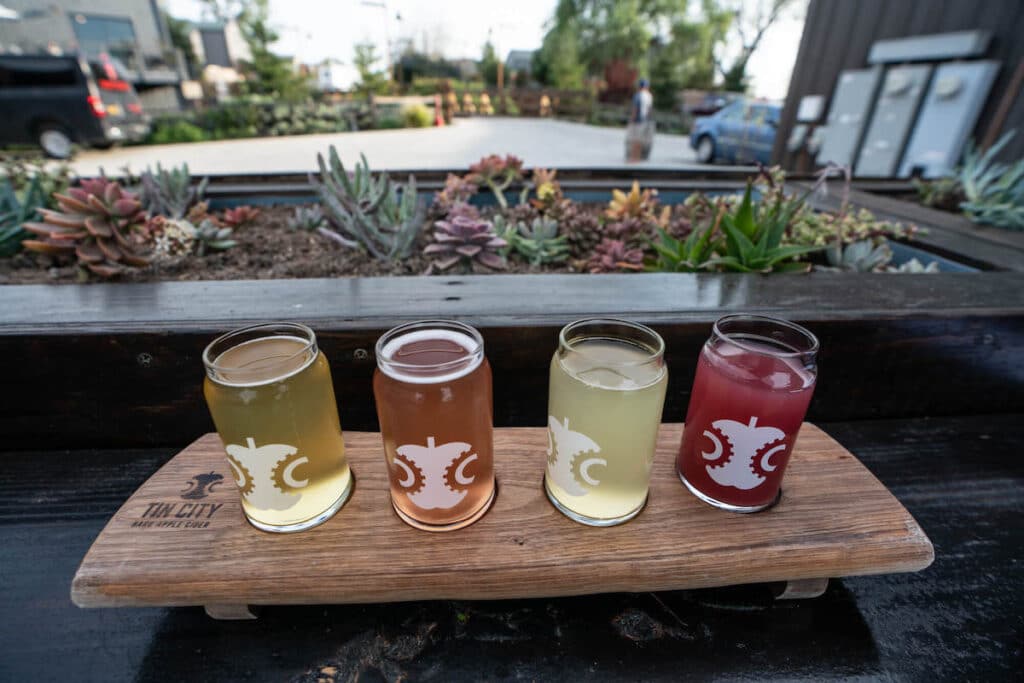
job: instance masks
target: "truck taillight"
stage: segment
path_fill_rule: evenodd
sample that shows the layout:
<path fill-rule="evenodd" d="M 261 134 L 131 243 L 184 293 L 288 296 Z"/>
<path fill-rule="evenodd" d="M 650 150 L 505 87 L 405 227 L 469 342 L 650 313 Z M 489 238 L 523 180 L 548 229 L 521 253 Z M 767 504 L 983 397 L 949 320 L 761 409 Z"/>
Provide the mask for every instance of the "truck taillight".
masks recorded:
<path fill-rule="evenodd" d="M 90 95 L 86 98 L 93 114 L 98 118 L 102 118 L 106 116 L 107 112 L 100 98 L 94 95 Z"/>

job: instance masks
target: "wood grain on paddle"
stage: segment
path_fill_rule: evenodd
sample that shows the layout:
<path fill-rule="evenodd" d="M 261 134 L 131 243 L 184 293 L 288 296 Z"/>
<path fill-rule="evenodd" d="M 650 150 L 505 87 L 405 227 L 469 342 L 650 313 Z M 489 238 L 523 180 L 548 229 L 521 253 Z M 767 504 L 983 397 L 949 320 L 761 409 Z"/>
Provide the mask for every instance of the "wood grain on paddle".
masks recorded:
<path fill-rule="evenodd" d="M 217 435 L 206 434 L 161 468 L 116 513 L 90 549 L 73 580 L 72 597 L 77 606 L 298 604 L 379 602 L 430 599 L 487 599 L 675 589 L 919 570 L 933 562 L 933 546 L 908 512 L 859 461 L 819 429 L 804 425 L 786 475 L 781 502 L 769 511 L 747 516 L 716 510 L 698 501 L 679 483 L 673 464 L 683 425 L 666 423 L 661 430 L 648 504 L 636 519 L 619 527 L 590 529 L 559 514 L 546 499 L 541 485 L 547 442 L 546 430 L 537 428 L 498 429 L 495 433 L 495 461 L 500 491 L 490 513 L 467 529 L 442 534 L 419 531 L 402 523 L 391 509 L 379 433 L 346 433 L 347 450 L 356 478 L 356 489 L 345 507 L 327 523 L 306 532 L 281 535 L 263 533 L 247 524 Z M 194 476 L 214 472 L 224 478 L 201 498 L 182 498 Z"/>

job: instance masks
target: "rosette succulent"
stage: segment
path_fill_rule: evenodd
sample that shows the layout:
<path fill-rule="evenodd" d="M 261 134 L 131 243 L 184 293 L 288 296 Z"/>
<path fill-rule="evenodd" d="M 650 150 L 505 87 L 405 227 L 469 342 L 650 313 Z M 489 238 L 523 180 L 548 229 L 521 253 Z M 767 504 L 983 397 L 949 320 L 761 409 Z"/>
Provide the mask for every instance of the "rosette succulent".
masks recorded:
<path fill-rule="evenodd" d="M 246 205 L 242 205 L 234 208 L 230 208 L 224 211 L 221 220 L 224 223 L 233 228 L 240 228 L 253 222 L 260 214 L 260 210 L 254 207 Z"/>
<path fill-rule="evenodd" d="M 289 229 L 299 231 L 314 231 L 322 227 L 327 223 L 326 218 L 319 206 L 314 205 L 310 207 L 296 207 L 288 222 Z"/>
<path fill-rule="evenodd" d="M 612 240 L 606 238 L 597 246 L 587 263 L 587 268 L 590 273 L 610 273 L 622 271 L 637 271 L 643 269 L 643 253 L 641 249 L 627 247 L 625 243 L 620 240 Z"/>
<path fill-rule="evenodd" d="M 532 265 L 537 266 L 544 264 L 563 262 L 568 258 L 569 252 L 565 236 L 558 236 L 558 222 L 543 218 L 536 218 L 529 224 L 522 222 L 517 225 L 515 230 L 510 232 L 510 241 L 512 248 Z"/>
<path fill-rule="evenodd" d="M 142 254 L 145 215 L 137 196 L 122 189 L 118 183 L 105 178 L 81 180 L 79 188 L 69 188 L 66 194 L 54 193 L 60 210 L 37 209 L 44 221 L 25 223 L 23 228 L 41 238 L 25 240 L 22 246 L 33 251 L 61 256 L 74 254 L 80 266 L 101 277 L 110 277 L 120 274 L 127 268 L 147 266 L 150 261 Z"/>
<path fill-rule="evenodd" d="M 604 214 L 610 221 L 622 221 L 628 219 L 637 219 L 656 224 L 663 227 L 668 223 L 671 207 L 664 207 L 658 212 L 659 203 L 656 190 L 651 189 L 640 190 L 639 181 L 634 181 L 631 190 L 628 194 L 616 189 L 612 191 L 612 198 Z"/>
<path fill-rule="evenodd" d="M 435 222 L 436 230 L 433 235 L 435 242 L 424 248 L 424 254 L 434 256 L 433 265 L 440 270 L 446 270 L 459 262 L 468 270 L 476 270 L 480 267 L 492 270 L 504 269 L 507 265 L 500 251 L 509 244 L 505 240 L 497 236 L 491 223 L 477 218 L 461 215 L 445 220 Z"/>

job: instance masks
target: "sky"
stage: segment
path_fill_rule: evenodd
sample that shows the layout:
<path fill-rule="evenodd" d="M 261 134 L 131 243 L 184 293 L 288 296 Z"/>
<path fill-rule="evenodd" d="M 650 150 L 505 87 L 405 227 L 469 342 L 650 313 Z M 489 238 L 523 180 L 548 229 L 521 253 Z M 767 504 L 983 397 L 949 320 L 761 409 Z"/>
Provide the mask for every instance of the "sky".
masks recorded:
<path fill-rule="evenodd" d="M 389 40 L 412 39 L 417 48 L 440 52 L 450 58 L 479 58 L 484 43 L 489 36 L 503 59 L 511 49 L 533 50 L 539 47 L 557 0 L 514 0 L 502 2 L 466 0 L 270 0 L 271 21 L 282 37 L 274 47 L 282 54 L 294 55 L 302 62 L 315 63 L 331 57 L 349 62 L 354 44 L 373 41 L 382 55 Z M 765 36 L 749 67 L 753 95 L 780 100 L 785 97 L 802 30 L 802 13 L 790 10 Z M 197 0 L 164 0 L 171 15 L 188 19 L 201 19 L 201 6 Z"/>

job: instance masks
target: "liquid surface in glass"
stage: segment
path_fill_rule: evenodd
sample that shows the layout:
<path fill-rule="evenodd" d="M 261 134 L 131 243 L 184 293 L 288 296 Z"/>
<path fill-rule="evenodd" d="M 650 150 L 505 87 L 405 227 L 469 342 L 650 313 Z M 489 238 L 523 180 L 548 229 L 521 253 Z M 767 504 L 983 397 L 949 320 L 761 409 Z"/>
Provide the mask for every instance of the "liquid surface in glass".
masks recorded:
<path fill-rule="evenodd" d="M 217 380 L 205 378 L 204 393 L 214 422 L 224 444 L 232 474 L 241 491 L 243 508 L 249 518 L 267 526 L 282 527 L 301 523 L 319 516 L 336 503 L 349 487 L 351 474 L 347 461 L 328 364 L 322 353 L 309 351 L 307 341 L 296 337 L 271 336 L 244 342 L 221 353 L 215 360 Z"/>
<path fill-rule="evenodd" d="M 549 443 L 546 484 L 550 493 L 565 507 L 583 516 L 595 519 L 616 519 L 637 510 L 646 500 L 667 382 L 667 371 L 664 364 L 650 362 L 650 350 L 623 341 L 594 338 L 574 341 L 571 348 L 556 352 L 550 368 L 549 419 Z"/>
<path fill-rule="evenodd" d="M 677 465 L 688 482 L 713 499 L 739 507 L 763 506 L 772 503 L 778 494 L 785 469 L 815 386 L 815 374 L 794 357 L 779 357 L 768 352 L 789 350 L 745 339 L 744 348 L 724 341 L 713 347 L 707 343 L 701 353 L 692 391 Z"/>
<path fill-rule="evenodd" d="M 488 505 L 494 494 L 492 400 L 491 370 L 486 358 L 473 352 L 478 344 L 468 336 L 452 330 L 425 329 L 408 332 L 387 343 L 382 351 L 386 369 L 377 368 L 374 378 L 374 389 L 387 462 L 393 503 L 406 522 L 422 528 L 444 527 L 452 530 L 475 520 L 478 513 Z"/>

